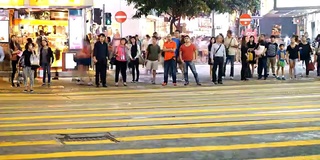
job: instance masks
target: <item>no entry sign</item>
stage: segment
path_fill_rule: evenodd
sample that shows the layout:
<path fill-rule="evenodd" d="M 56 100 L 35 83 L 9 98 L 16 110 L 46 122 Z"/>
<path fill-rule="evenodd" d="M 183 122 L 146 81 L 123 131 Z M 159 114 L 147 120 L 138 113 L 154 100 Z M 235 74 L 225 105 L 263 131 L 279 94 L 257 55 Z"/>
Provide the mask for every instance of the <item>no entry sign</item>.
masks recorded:
<path fill-rule="evenodd" d="M 243 26 L 247 26 L 251 23 L 252 19 L 252 17 L 248 14 L 242 14 L 240 17 L 240 24 Z"/>
<path fill-rule="evenodd" d="M 115 15 L 115 20 L 119 23 L 124 23 L 126 21 L 127 17 L 126 13 L 122 11 L 118 11 Z"/>

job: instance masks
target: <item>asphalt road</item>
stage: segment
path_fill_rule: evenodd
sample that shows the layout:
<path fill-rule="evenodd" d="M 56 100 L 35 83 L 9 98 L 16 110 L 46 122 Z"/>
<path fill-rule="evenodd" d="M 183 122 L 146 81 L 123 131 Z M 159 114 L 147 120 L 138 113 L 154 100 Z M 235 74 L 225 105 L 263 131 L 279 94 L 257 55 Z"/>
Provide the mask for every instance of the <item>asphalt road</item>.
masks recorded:
<path fill-rule="evenodd" d="M 200 87 L 194 86 L 185 87 L 181 86 L 175 88 L 171 86 L 163 87 L 151 87 L 120 89 L 80 89 L 71 91 L 55 90 L 48 92 L 40 91 L 33 94 L 25 94 L 18 92 L 0 92 L 0 160 L 33 160 L 37 159 L 66 160 L 221 160 L 243 160 L 247 159 L 264 160 L 320 160 L 320 106 L 319 102 L 320 94 L 319 82 L 306 82 L 300 83 L 277 83 L 248 85 L 242 82 L 233 82 L 238 84 L 226 86 L 212 86 L 208 85 Z"/>

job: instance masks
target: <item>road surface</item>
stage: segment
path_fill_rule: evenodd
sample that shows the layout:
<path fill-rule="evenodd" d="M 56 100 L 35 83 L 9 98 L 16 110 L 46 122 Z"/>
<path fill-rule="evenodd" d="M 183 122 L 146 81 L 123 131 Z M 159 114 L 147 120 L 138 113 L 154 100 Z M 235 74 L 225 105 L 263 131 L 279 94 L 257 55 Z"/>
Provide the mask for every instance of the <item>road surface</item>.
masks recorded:
<path fill-rule="evenodd" d="M 241 160 L 250 159 L 261 160 L 320 160 L 320 106 L 319 102 L 320 94 L 320 82 L 261 84 L 248 85 L 238 81 L 239 85 L 221 86 L 191 86 L 187 87 L 179 86 L 175 88 L 171 86 L 163 87 L 145 87 L 136 89 L 121 87 L 117 89 L 93 89 L 66 91 L 52 90 L 48 92 L 37 92 L 33 94 L 26 94 L 18 92 L 6 93 L 0 93 L 0 160 L 31 160 L 40 159 L 63 160 L 180 160 Z"/>

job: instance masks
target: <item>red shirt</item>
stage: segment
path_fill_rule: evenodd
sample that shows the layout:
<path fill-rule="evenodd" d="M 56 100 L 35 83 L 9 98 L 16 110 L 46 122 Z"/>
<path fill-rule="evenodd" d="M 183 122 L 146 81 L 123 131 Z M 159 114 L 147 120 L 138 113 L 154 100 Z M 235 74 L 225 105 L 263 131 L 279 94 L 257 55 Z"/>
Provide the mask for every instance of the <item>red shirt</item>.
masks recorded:
<path fill-rule="evenodd" d="M 186 46 L 184 43 L 182 46 L 181 44 L 180 50 L 182 53 L 182 60 L 185 61 L 192 61 L 194 60 L 194 56 L 196 49 L 195 45 L 191 44 L 192 45 Z"/>

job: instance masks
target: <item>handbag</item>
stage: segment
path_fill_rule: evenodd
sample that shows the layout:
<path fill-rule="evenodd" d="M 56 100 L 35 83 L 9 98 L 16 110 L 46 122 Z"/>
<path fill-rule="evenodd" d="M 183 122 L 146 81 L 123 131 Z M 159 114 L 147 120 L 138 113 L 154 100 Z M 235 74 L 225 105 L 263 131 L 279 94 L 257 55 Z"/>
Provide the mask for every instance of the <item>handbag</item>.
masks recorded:
<path fill-rule="evenodd" d="M 309 62 L 308 66 L 307 67 L 308 71 L 314 71 L 315 69 L 314 63 L 313 62 Z"/>
<path fill-rule="evenodd" d="M 248 57 L 248 61 L 253 61 L 254 57 L 253 59 L 253 53 L 249 51 L 248 53 L 247 51 Z"/>
<path fill-rule="evenodd" d="M 39 56 L 37 56 L 34 52 L 30 57 L 30 62 L 32 66 L 39 66 L 39 61 L 40 63 Z"/>

